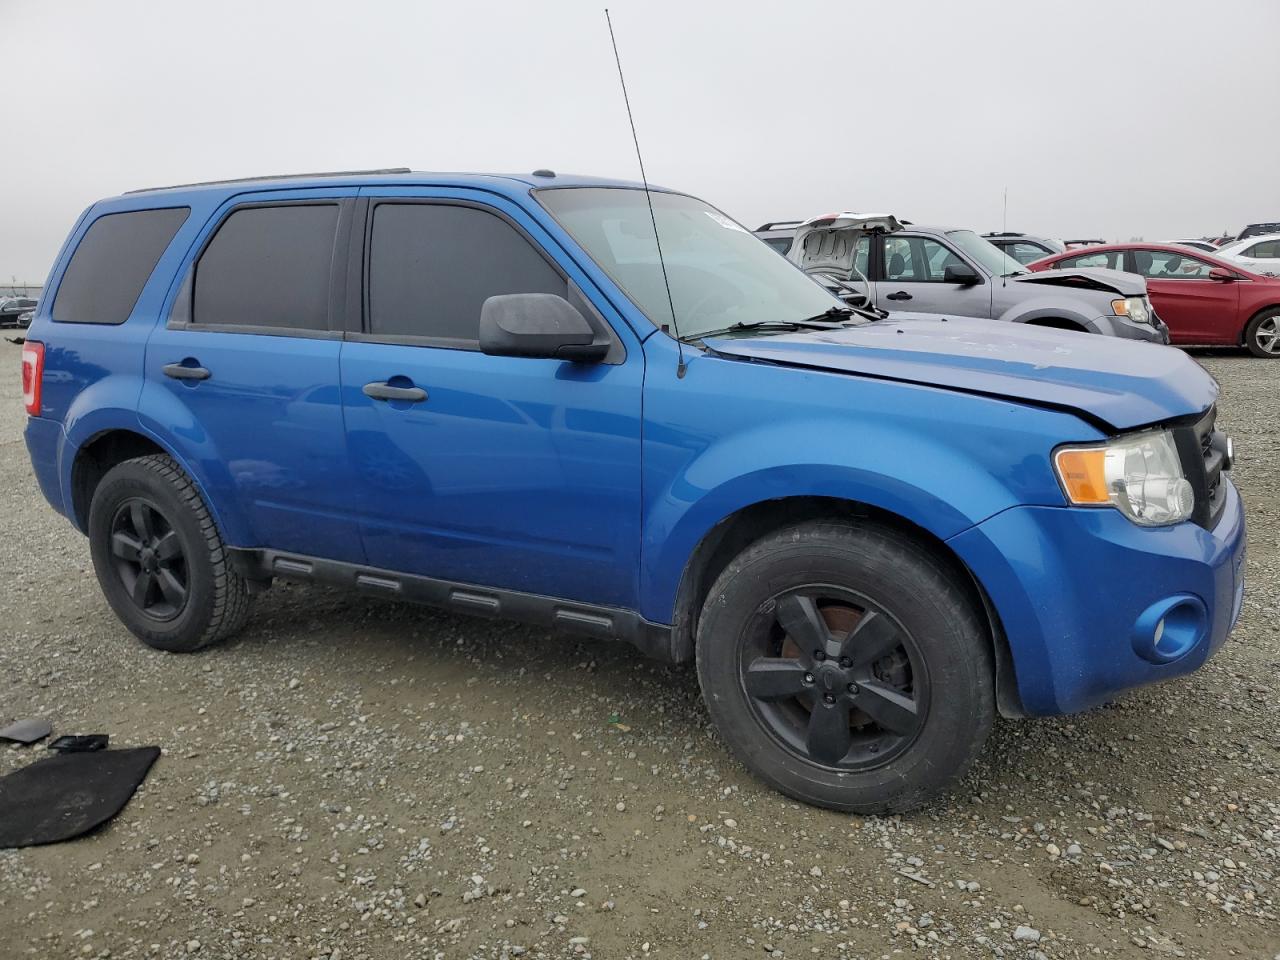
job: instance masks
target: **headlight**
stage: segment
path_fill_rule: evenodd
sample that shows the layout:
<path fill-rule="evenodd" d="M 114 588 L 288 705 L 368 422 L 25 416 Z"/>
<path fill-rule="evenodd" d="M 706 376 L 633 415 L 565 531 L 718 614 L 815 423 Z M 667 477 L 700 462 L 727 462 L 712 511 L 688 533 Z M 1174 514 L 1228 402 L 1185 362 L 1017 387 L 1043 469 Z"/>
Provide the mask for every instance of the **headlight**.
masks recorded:
<path fill-rule="evenodd" d="M 1194 491 L 1183 473 L 1172 435 L 1167 431 L 1157 430 L 1120 437 L 1105 444 L 1063 447 L 1054 452 L 1054 466 L 1069 503 L 1083 506 L 1113 506 L 1139 525 L 1153 526 L 1176 523 L 1190 518 L 1194 507 Z"/>
<path fill-rule="evenodd" d="M 1125 316 L 1137 323 L 1150 323 L 1151 315 L 1148 303 L 1145 297 L 1129 297 L 1122 299 L 1116 299 L 1111 302 L 1113 313 L 1118 316 Z"/>

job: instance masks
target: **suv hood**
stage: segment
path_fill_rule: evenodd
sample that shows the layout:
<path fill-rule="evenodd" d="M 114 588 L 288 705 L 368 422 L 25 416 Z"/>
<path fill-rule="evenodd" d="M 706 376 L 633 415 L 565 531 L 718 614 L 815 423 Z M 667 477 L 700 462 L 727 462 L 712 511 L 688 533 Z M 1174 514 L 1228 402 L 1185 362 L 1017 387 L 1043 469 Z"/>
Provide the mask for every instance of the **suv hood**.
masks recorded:
<path fill-rule="evenodd" d="M 1143 342 L 980 319 L 896 314 L 886 320 L 830 331 L 810 331 L 754 338 L 708 338 L 704 344 L 720 356 L 927 385 L 1069 410 L 1115 432 L 1203 412 L 1217 399 L 1218 386 L 1211 376 L 1180 350 Z"/>
<path fill-rule="evenodd" d="M 1147 295 L 1146 281 L 1141 275 L 1104 268 L 1071 268 L 1067 269 L 1049 269 L 1020 275 L 1007 279 L 1019 283 L 1038 283 L 1078 289 L 1112 292 L 1125 297 Z"/>

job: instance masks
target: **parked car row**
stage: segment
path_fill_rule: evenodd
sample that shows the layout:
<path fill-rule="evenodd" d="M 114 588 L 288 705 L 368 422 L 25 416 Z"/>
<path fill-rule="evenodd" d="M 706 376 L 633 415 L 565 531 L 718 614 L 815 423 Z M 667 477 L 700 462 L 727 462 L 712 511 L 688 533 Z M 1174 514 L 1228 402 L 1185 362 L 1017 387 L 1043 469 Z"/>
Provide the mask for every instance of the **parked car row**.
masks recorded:
<path fill-rule="evenodd" d="M 844 213 L 810 219 L 797 229 L 786 257 L 845 301 L 899 315 L 903 312 L 990 318 L 1047 327 L 1113 335 L 1136 340 L 1167 342 L 1167 328 L 1151 313 L 1141 279 L 1113 271 L 1076 269 L 1033 273 L 972 230 L 905 224 L 891 216 Z"/>
<path fill-rule="evenodd" d="M 983 317 L 1181 345 L 1244 345 L 1257 357 L 1280 358 L 1280 233 L 1259 232 L 1277 224 L 1251 224 L 1240 233 L 1249 235 L 1216 248 L 1210 241 L 1110 244 L 1097 241 L 1062 241 L 1026 233 L 1005 231 L 978 235 L 971 230 L 920 226 L 886 215 L 843 213 L 809 220 L 767 223 L 755 234 L 851 304 L 902 316 L 904 312 Z"/>
<path fill-rule="evenodd" d="M 15 326 L 21 328 L 28 327 L 34 314 L 38 301 L 32 298 L 24 297 L 5 297 L 0 299 L 0 327 Z"/>

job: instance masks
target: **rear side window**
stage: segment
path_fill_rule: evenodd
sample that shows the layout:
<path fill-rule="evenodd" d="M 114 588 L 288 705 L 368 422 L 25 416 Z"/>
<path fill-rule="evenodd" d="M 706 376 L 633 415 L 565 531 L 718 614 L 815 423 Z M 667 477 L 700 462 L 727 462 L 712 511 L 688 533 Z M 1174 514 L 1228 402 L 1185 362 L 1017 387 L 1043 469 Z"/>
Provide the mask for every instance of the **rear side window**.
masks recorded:
<path fill-rule="evenodd" d="M 191 322 L 202 325 L 279 328 L 305 330 L 327 330 L 332 266 L 339 211 L 337 203 L 248 207 L 235 210 L 223 222 L 195 265 Z"/>
<path fill-rule="evenodd" d="M 82 237 L 58 286 L 52 312 L 54 321 L 80 323 L 121 324 L 128 318 L 156 264 L 189 214 L 189 207 L 142 210 L 105 215 L 95 220 Z"/>
<path fill-rule="evenodd" d="M 475 208 L 454 205 L 382 203 L 375 206 L 370 236 L 369 290 L 369 332 L 376 336 L 429 338 L 463 346 L 477 343 L 481 306 L 489 296 L 518 293 L 551 293 L 567 297 L 567 282 L 519 231 L 500 217 Z"/>
<path fill-rule="evenodd" d="M 1001 249 L 1022 264 L 1028 264 L 1050 254 L 1050 250 L 1033 243 L 1025 241 L 1016 241 L 1011 243 L 1001 244 Z"/>
<path fill-rule="evenodd" d="M 1057 268 L 1069 269 L 1074 268 L 1092 268 L 1123 269 L 1123 251 L 1102 251 L 1098 252 L 1081 254 L 1057 261 L 1053 266 Z"/>

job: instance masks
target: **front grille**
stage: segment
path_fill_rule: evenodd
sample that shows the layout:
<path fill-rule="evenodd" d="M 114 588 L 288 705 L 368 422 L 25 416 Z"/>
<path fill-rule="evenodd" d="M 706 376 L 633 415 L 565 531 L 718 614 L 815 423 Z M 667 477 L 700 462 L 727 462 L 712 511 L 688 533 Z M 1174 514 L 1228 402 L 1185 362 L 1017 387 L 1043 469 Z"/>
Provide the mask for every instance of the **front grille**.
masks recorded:
<path fill-rule="evenodd" d="M 1195 507 L 1191 520 L 1204 528 L 1211 529 L 1217 524 L 1225 503 L 1223 476 L 1224 470 L 1229 468 L 1227 461 L 1227 435 L 1216 429 L 1216 405 L 1198 419 L 1174 428 L 1174 436 L 1185 474 L 1195 493 Z"/>

